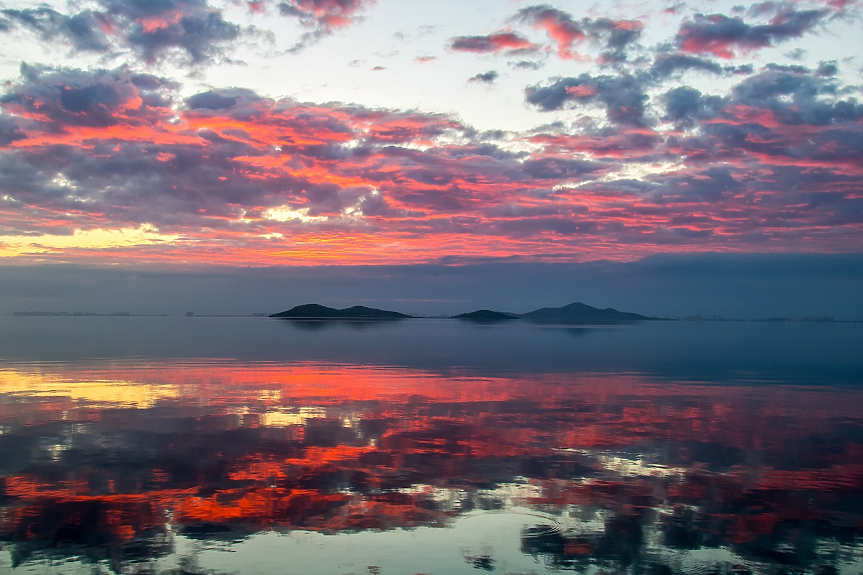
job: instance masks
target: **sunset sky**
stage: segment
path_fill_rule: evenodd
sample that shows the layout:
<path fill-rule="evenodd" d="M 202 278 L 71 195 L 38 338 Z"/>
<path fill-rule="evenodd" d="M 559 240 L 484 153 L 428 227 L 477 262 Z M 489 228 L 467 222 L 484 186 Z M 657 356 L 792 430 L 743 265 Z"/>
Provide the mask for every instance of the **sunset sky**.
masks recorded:
<path fill-rule="evenodd" d="M 755 313 L 742 300 L 776 314 L 830 313 L 863 319 L 855 294 L 863 281 L 863 2 L 851 0 L 764 2 L 587 2 L 356 0 L 107 0 L 42 2 L 0 1 L 0 295 L 0 312 L 85 306 L 94 311 L 172 312 L 197 303 L 201 312 L 272 312 L 322 293 L 321 303 L 398 302 L 404 311 L 460 311 L 483 294 L 502 305 L 563 304 L 579 299 L 595 305 L 638 305 L 648 313 Z M 251 282 L 270 282 L 254 296 L 264 309 L 247 309 L 230 295 Z M 834 300 L 836 308 L 799 305 L 817 296 Z M 523 278 L 524 285 L 499 280 L 514 274 Z M 655 294 L 643 293 L 651 276 Z"/>

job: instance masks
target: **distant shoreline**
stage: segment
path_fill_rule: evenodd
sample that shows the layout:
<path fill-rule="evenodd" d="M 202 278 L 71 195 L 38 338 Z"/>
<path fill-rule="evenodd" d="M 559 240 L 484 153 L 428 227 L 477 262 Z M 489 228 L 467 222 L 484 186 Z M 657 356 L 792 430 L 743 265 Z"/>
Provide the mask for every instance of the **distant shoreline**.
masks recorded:
<path fill-rule="evenodd" d="M 110 318 L 139 317 L 170 318 L 272 319 L 288 319 L 294 321 L 319 321 L 346 322 L 351 321 L 358 322 L 381 321 L 368 318 L 321 318 L 317 317 L 293 318 L 271 318 L 268 314 L 262 313 L 240 314 L 209 314 L 205 313 L 192 315 L 161 313 L 89 313 L 59 311 L 43 312 L 16 311 L 2 314 L 2 317 L 64 317 L 71 318 L 94 317 Z M 831 317 L 780 317 L 758 318 L 721 318 L 684 316 L 680 317 L 671 316 L 659 318 L 660 321 L 666 321 L 688 323 L 739 323 L 743 322 L 756 323 L 863 323 L 863 319 L 838 319 Z M 459 320 L 455 316 L 439 315 L 413 315 L 409 317 L 391 321 L 420 320 Z M 621 322 L 607 322 L 596 321 L 597 324 L 606 323 L 623 323 Z M 540 325 L 546 322 L 525 322 Z M 488 322 L 465 322 L 461 323 L 490 323 Z"/>
<path fill-rule="evenodd" d="M 207 318 L 270 319 L 274 316 L 261 312 L 248 314 L 199 314 L 195 313 L 177 314 L 146 314 L 123 312 L 102 313 L 98 312 L 36 311 L 16 311 L 1 315 L 8 317 L 61 317 L 76 318 L 89 317 L 112 318 L 139 317 Z M 762 318 L 731 318 L 695 315 L 677 317 L 673 316 L 654 318 L 650 321 L 669 321 L 711 323 L 749 322 L 760 323 L 863 323 L 863 320 L 838 319 L 828 316 L 782 316 Z M 477 319 L 460 317 L 470 314 L 446 315 L 405 315 L 406 317 L 388 319 L 383 321 L 400 321 L 412 319 L 421 320 L 456 320 L 468 323 L 510 323 L 510 320 L 486 319 L 481 317 Z M 358 322 L 381 321 L 381 318 L 365 317 L 333 317 L 299 316 L 297 317 L 282 317 L 273 319 L 287 319 L 295 321 L 321 321 L 344 322 L 351 321 Z M 528 323 L 552 323 L 557 322 L 608 324 L 621 323 L 635 323 L 641 320 L 562 320 L 530 321 Z M 498 312 L 509 315 L 517 315 L 504 312 Z"/>

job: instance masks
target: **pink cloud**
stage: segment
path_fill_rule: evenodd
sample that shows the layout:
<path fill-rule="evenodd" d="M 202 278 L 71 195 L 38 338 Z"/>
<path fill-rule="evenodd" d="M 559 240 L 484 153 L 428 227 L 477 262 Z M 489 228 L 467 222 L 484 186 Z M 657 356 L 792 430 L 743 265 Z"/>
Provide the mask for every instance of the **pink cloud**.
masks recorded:
<path fill-rule="evenodd" d="M 533 51 L 539 48 L 525 38 L 517 34 L 509 32 L 503 32 L 484 36 L 462 36 L 453 38 L 450 43 L 450 49 L 456 51 L 480 53 L 489 53 L 523 51 Z"/>
<path fill-rule="evenodd" d="M 270 99 L 239 89 L 204 92 L 180 101 L 170 81 L 121 69 L 99 71 L 32 69 L 0 97 L 0 181 L 6 198 L 0 202 L 0 229 L 17 236 L 72 233 L 75 229 L 137 229 L 145 225 L 179 239 L 125 248 L 32 248 L 32 257 L 83 261 L 198 262 L 253 265 L 257 262 L 412 263 L 434 261 L 443 256 L 526 258 L 551 261 L 639 258 L 657 252 L 863 250 L 863 224 L 859 216 L 859 191 L 863 178 L 859 148 L 863 111 L 831 87 L 835 80 L 812 72 L 768 70 L 740 82 L 721 100 L 688 88 L 652 102 L 667 107 L 662 122 L 680 125 L 668 130 L 634 123 L 548 128 L 537 133 L 511 134 L 505 144 L 487 138 L 449 115 Z M 563 94 L 579 98 L 619 95 L 619 83 L 586 78 L 562 80 Z"/>

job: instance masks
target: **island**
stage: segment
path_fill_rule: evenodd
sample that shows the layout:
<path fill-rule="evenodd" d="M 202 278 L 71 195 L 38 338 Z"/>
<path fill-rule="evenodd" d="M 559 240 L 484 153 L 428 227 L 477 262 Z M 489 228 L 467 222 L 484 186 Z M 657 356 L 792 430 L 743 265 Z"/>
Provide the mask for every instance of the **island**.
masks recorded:
<path fill-rule="evenodd" d="M 485 309 L 475 311 L 456 315 L 450 318 L 469 321 L 488 322 L 514 320 L 519 319 L 519 315 L 505 312 L 501 312 Z"/>
<path fill-rule="evenodd" d="M 521 318 L 536 322 L 571 322 L 580 323 L 595 322 L 600 323 L 613 322 L 660 321 L 665 318 L 651 317 L 629 312 L 622 312 L 612 308 L 601 309 L 579 302 L 575 302 L 563 307 L 555 308 L 545 307 L 520 315 Z"/>
<path fill-rule="evenodd" d="M 305 304 L 268 316 L 275 318 L 317 320 L 388 320 L 407 319 L 413 316 L 397 312 L 360 306 L 355 306 L 343 309 L 338 309 L 316 304 Z"/>
<path fill-rule="evenodd" d="M 522 314 L 483 309 L 451 316 L 450 319 L 480 322 L 492 322 L 516 320 L 520 319 L 540 323 L 621 323 L 643 321 L 663 321 L 667 318 L 652 317 L 630 312 L 624 312 L 611 308 L 600 309 L 580 302 L 575 302 L 559 308 L 546 307 Z M 273 318 L 307 320 L 393 320 L 417 318 L 412 315 L 362 306 L 355 306 L 343 309 L 338 309 L 316 304 L 304 304 L 269 316 Z"/>
<path fill-rule="evenodd" d="M 539 323 L 561 322 L 566 323 L 617 323 L 643 321 L 660 321 L 665 319 L 628 312 L 619 311 L 613 308 L 600 309 L 580 302 L 575 302 L 568 305 L 557 308 L 546 307 L 522 314 L 496 311 L 484 309 L 452 316 L 453 319 L 468 320 L 482 322 L 503 321 L 517 319 L 522 319 Z"/>

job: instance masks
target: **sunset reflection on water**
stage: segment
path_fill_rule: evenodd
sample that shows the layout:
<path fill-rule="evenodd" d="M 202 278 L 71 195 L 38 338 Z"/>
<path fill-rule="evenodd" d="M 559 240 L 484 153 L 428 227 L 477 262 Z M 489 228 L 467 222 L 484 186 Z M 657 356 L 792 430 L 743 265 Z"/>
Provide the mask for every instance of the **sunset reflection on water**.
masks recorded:
<path fill-rule="evenodd" d="M 514 572 L 625 570 L 632 572 L 780 572 L 776 571 L 857 572 L 863 564 L 863 414 L 857 389 L 792 385 L 727 385 L 660 381 L 644 374 L 552 373 L 485 376 L 453 368 L 446 373 L 399 367 L 347 364 L 117 359 L 112 361 L 8 364 L 0 372 L 2 494 L 0 567 L 88 564 L 114 572 L 266 572 L 286 557 L 305 558 L 322 573 L 497 571 Z"/>

